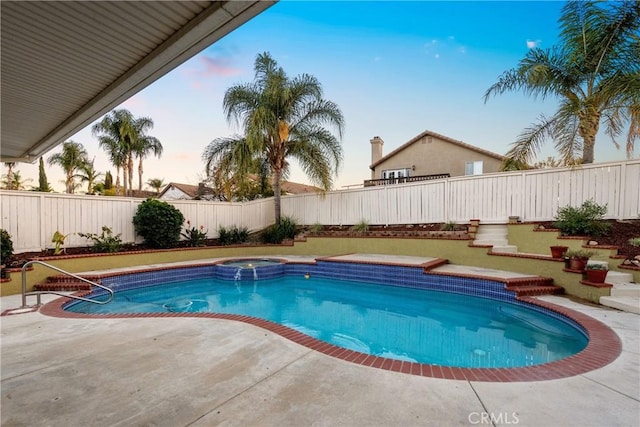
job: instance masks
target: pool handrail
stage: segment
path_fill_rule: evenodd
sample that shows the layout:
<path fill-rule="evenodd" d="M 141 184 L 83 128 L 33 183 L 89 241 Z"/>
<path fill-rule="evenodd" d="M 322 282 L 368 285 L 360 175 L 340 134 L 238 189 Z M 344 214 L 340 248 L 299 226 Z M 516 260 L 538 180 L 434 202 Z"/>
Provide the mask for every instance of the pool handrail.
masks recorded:
<path fill-rule="evenodd" d="M 75 274 L 69 272 L 47 263 L 37 260 L 31 260 L 24 264 L 22 268 L 22 308 L 27 308 L 26 299 L 27 295 L 37 295 L 37 306 L 41 306 L 41 294 L 52 294 L 74 299 L 102 305 L 109 303 L 114 297 L 114 291 L 107 287 L 96 282 L 91 281 Z M 54 270 L 65 275 L 69 276 L 93 286 L 100 288 L 108 292 L 109 296 L 107 300 L 103 301 L 82 297 L 77 295 L 67 294 L 55 291 L 36 291 L 26 292 L 26 276 L 27 268 L 34 264 L 37 264 Z"/>

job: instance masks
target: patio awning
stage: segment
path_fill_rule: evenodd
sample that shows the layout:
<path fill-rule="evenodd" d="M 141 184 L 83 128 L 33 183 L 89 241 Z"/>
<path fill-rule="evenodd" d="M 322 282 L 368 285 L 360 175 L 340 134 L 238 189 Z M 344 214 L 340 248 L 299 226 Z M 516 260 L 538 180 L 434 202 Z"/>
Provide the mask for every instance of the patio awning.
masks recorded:
<path fill-rule="evenodd" d="M 104 114 L 273 4 L 278 0 L 257 1 L 85 1 L 79 2 L 57 1 L 4 1 L 0 2 L 1 26 L 1 124 L 0 153 L 1 161 L 34 162 L 45 153 Z"/>

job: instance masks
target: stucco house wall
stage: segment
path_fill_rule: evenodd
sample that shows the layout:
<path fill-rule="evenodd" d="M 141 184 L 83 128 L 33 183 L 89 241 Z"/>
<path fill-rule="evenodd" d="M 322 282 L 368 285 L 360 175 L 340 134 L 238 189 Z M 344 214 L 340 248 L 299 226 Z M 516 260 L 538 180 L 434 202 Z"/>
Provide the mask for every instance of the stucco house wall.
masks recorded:
<path fill-rule="evenodd" d="M 377 137 L 371 140 L 372 150 L 371 179 L 383 179 L 383 171 L 409 169 L 409 176 L 416 176 L 448 173 L 452 176 L 461 176 L 465 175 L 466 162 L 482 162 L 482 173 L 499 172 L 504 156 L 431 132 L 426 131 L 396 149 L 387 155 L 376 160 L 375 157 L 380 155 L 383 141 Z"/>

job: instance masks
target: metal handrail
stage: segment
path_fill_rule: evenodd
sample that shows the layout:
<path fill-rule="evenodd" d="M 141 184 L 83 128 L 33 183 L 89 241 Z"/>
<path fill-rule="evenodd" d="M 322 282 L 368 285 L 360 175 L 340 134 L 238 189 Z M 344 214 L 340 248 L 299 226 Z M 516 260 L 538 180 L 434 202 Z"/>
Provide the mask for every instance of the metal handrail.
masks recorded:
<path fill-rule="evenodd" d="M 50 264 L 36 260 L 32 260 L 24 264 L 22 268 L 22 308 L 27 308 L 26 299 L 27 295 L 37 295 L 37 306 L 41 305 L 41 299 L 40 295 L 45 294 L 52 294 L 101 305 L 109 303 L 114 297 L 114 291 L 110 288 L 61 269 Z M 109 296 L 108 300 L 102 301 L 96 300 L 75 295 L 61 293 L 56 291 L 36 291 L 26 292 L 26 274 L 27 268 L 34 264 L 38 264 L 47 267 L 63 274 L 97 287 L 98 287 L 108 292 Z"/>

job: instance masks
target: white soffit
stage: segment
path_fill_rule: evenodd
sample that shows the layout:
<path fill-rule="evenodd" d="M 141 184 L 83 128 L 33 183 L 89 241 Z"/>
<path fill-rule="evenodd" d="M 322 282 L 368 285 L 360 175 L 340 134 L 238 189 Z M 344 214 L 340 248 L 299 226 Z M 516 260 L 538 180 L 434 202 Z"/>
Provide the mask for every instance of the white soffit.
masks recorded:
<path fill-rule="evenodd" d="M 42 155 L 107 112 L 270 6 L 278 0 L 258 1 L 12 1 L 2 0 L 0 4 L 1 26 L 1 70 L 1 128 L 0 149 L 1 161 L 35 162 Z"/>

